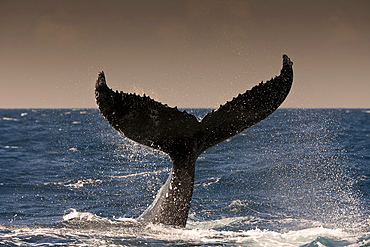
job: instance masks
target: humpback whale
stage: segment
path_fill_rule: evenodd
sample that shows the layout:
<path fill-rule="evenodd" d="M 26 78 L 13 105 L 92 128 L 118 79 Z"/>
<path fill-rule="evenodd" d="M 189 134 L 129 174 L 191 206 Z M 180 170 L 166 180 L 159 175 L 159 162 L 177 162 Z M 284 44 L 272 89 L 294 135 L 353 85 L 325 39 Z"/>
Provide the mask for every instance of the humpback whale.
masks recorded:
<path fill-rule="evenodd" d="M 107 86 L 104 72 L 99 73 L 95 88 L 96 101 L 103 116 L 114 128 L 128 138 L 139 143 L 164 152 L 169 155 L 172 164 L 172 168 L 166 183 L 161 187 L 152 204 L 139 216 L 138 220 L 153 223 L 181 227 L 185 227 L 190 207 L 194 184 L 195 163 L 199 155 L 207 149 L 241 132 L 263 120 L 276 110 L 283 102 L 289 93 L 293 80 L 293 64 L 287 55 L 283 55 L 283 65 L 279 76 L 275 77 L 264 83 L 263 82 L 242 94 L 209 113 L 200 121 L 193 115 L 168 106 L 154 100 L 147 96 L 143 96 L 122 92 L 114 91 Z"/>

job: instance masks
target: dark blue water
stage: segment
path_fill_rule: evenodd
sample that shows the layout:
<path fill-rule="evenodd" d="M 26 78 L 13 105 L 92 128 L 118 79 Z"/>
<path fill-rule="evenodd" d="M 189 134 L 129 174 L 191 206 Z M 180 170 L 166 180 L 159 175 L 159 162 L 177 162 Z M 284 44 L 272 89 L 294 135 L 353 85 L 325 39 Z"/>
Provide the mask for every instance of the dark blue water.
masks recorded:
<path fill-rule="evenodd" d="M 242 133 L 208 150 L 198 159 L 196 168 L 195 189 L 188 224 L 184 230 L 152 225 L 141 225 L 132 220 L 141 214 L 152 201 L 161 185 L 165 182 L 171 163 L 166 155 L 128 140 L 110 127 L 96 109 L 0 109 L 0 246 L 222 246 L 370 246 L 370 109 L 280 109 L 267 119 Z M 187 110 L 201 118 L 208 110 L 203 108 Z"/>

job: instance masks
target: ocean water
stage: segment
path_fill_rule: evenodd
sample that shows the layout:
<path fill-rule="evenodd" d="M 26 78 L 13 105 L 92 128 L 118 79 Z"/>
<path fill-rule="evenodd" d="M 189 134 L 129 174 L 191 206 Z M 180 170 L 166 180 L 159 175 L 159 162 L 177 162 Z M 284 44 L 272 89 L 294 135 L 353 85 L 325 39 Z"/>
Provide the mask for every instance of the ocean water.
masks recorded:
<path fill-rule="evenodd" d="M 185 229 L 138 223 L 134 220 L 146 209 L 167 177 L 171 163 L 165 154 L 130 141 L 111 128 L 96 109 L 0 109 L 0 246 L 306 246 L 370 246 L 370 109 L 279 109 L 267 119 L 238 135 L 207 150 L 197 161 L 194 193 L 188 223 Z M 186 109 L 200 118 L 210 109 Z"/>

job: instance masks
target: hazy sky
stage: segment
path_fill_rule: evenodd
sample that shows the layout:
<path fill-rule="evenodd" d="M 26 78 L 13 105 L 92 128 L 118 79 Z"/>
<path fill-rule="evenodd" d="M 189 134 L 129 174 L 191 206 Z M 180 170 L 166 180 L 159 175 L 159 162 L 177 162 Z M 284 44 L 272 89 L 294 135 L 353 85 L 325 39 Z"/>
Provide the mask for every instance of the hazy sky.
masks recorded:
<path fill-rule="evenodd" d="M 94 86 L 99 71 L 105 70 L 108 85 L 120 91 L 143 93 L 171 106 L 188 107 L 216 107 L 253 86 L 280 73 L 282 61 L 281 55 L 285 53 L 294 61 L 294 82 L 292 90 L 283 107 L 370 107 L 370 0 L 232 0 L 228 1 L 206 0 L 128 0 L 0 0 L 0 108 L 71 107 L 95 107 Z"/>

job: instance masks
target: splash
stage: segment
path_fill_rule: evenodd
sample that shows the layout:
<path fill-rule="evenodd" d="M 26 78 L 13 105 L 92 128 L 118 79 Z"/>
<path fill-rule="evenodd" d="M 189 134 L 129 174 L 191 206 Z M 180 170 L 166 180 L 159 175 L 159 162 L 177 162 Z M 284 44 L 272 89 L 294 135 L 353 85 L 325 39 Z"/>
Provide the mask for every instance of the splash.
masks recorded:
<path fill-rule="evenodd" d="M 311 227 L 306 229 L 285 231 L 281 232 L 257 228 L 249 230 L 234 230 L 216 229 L 222 225 L 226 227 L 234 224 L 236 220 L 244 221 L 248 218 L 228 218 L 217 221 L 203 222 L 190 222 L 188 228 L 173 228 L 165 226 L 139 223 L 133 219 L 112 219 L 104 218 L 88 212 L 79 212 L 73 208 L 64 217 L 62 222 L 50 225 L 0 225 L 0 246 L 38 246 L 42 245 L 55 246 L 59 245 L 78 246 L 185 246 L 193 245 L 211 246 L 274 246 L 278 247 L 315 246 L 368 246 L 370 242 L 369 236 L 362 235 L 358 236 L 342 229 L 332 229 L 321 227 Z"/>

